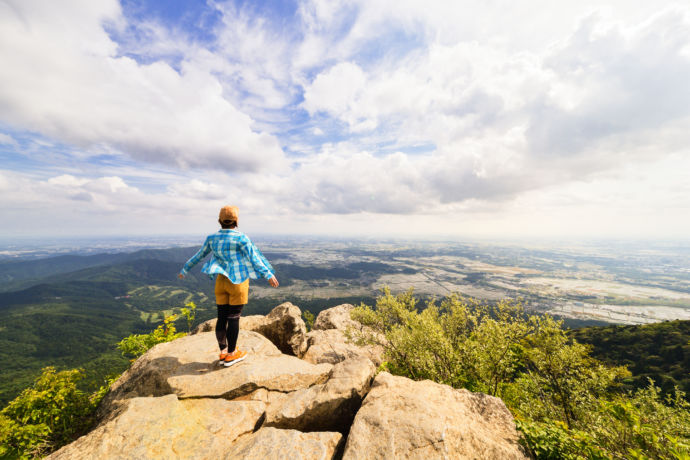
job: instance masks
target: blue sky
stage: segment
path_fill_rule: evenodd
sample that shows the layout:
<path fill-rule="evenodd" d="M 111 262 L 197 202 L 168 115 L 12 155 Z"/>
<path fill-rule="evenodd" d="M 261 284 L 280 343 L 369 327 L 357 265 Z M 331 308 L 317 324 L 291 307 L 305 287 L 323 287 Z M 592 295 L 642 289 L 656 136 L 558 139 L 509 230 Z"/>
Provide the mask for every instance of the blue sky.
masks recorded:
<path fill-rule="evenodd" d="M 478 237 L 685 237 L 690 230 L 690 7 L 685 3 L 628 1 L 598 2 L 509 2 L 348 0 L 262 1 L 10 1 L 0 1 L 0 236 L 194 233 L 214 231 L 216 210 L 225 204 L 238 204 L 242 213 L 241 228 L 248 232 Z"/>

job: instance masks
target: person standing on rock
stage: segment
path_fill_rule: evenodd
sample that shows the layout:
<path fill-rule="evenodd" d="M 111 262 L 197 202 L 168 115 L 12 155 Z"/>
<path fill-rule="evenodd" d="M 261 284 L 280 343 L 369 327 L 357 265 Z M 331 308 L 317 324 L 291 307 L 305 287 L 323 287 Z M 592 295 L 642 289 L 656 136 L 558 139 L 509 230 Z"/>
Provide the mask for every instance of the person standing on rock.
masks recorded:
<path fill-rule="evenodd" d="M 247 236 L 237 230 L 239 211 L 236 206 L 225 206 L 220 210 L 219 221 L 221 228 L 218 232 L 208 236 L 200 250 L 185 263 L 178 276 L 182 280 L 187 272 L 212 251 L 213 256 L 202 268 L 202 272 L 215 279 L 215 292 L 218 314 L 215 332 L 220 349 L 219 359 L 221 364 L 229 366 L 243 360 L 247 353 L 236 348 L 239 331 L 239 320 L 243 307 L 248 303 L 249 279 L 266 278 L 272 287 L 278 287 L 279 283 L 270 264 Z"/>

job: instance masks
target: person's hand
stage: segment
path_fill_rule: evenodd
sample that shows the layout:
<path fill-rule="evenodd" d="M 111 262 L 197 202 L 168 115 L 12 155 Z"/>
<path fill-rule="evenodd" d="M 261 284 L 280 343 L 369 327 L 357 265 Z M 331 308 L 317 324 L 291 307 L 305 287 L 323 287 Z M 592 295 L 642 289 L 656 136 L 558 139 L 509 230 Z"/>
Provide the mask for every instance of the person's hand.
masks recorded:
<path fill-rule="evenodd" d="M 274 276 L 268 280 L 269 283 L 272 287 L 277 288 L 279 285 L 279 283 L 276 277 Z"/>
<path fill-rule="evenodd" d="M 178 276 L 179 279 L 184 279 L 185 275 L 181 273 L 179 273 Z"/>

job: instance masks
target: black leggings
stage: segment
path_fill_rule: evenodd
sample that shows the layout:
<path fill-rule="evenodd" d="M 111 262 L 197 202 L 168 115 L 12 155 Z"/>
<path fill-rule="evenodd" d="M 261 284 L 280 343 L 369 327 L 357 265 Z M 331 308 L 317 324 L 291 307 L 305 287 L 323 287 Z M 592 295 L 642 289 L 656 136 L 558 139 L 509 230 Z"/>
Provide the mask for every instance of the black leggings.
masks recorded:
<path fill-rule="evenodd" d="M 244 305 L 229 305 L 217 305 L 218 311 L 218 317 L 215 331 L 218 343 L 221 350 L 228 348 L 228 352 L 233 352 L 236 347 L 239 330 L 239 319 Z"/>

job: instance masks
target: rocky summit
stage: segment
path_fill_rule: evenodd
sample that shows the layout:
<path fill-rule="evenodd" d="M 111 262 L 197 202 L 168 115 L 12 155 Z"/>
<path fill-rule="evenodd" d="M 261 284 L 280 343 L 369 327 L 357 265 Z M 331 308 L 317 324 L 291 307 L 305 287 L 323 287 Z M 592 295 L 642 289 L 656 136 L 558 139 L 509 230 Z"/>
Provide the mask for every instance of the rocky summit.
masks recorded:
<path fill-rule="evenodd" d="M 298 307 L 285 302 L 266 315 L 241 318 L 238 346 L 249 353 L 245 360 L 227 368 L 219 365 L 213 320 L 203 323 L 189 336 L 155 346 L 140 358 L 113 385 L 99 407 L 99 423 L 92 431 L 49 456 L 53 459 L 355 459 L 521 459 L 527 457 L 520 447 L 513 417 L 500 399 L 427 381 L 415 381 L 375 370 L 382 360 L 382 350 L 371 346 L 361 347 L 347 341 L 345 329 L 362 326 L 349 318 L 352 305 L 341 305 L 321 312 L 315 320 L 313 331 L 307 332 Z"/>

